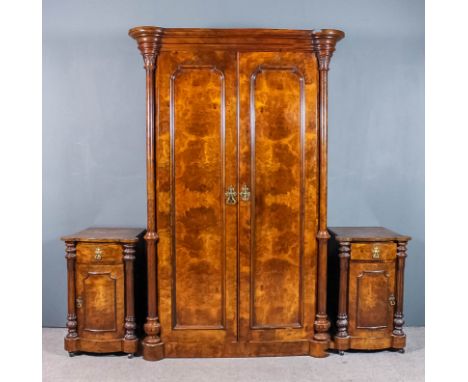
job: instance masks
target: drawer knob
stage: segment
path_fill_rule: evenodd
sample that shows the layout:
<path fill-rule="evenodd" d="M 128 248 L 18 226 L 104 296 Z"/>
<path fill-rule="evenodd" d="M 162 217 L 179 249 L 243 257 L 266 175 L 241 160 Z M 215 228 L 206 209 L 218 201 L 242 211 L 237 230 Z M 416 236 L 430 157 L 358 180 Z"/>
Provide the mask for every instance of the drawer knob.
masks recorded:
<path fill-rule="evenodd" d="M 99 261 L 102 259 L 102 252 L 101 248 L 97 247 L 95 251 L 95 258 L 98 262 Z"/>
<path fill-rule="evenodd" d="M 393 306 L 395 305 L 395 297 L 392 293 L 392 295 L 390 295 L 389 300 L 390 305 Z"/>
<path fill-rule="evenodd" d="M 80 295 L 77 299 L 76 297 L 76 306 L 78 309 L 82 308 L 82 305 L 83 301 L 81 296 Z"/>
<path fill-rule="evenodd" d="M 377 247 L 373 247 L 372 252 L 372 257 L 375 259 L 379 259 L 380 257 L 380 248 L 376 246 Z"/>

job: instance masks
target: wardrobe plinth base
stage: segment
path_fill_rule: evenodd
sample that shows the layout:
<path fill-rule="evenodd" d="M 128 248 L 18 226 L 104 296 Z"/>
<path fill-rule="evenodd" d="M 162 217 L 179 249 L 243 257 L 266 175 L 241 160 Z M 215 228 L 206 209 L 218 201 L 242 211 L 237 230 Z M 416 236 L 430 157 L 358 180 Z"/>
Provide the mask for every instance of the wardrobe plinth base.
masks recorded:
<path fill-rule="evenodd" d="M 144 339 L 141 343 L 143 359 L 149 361 L 158 361 L 164 358 L 164 343 L 160 342 L 156 343 L 147 342 L 146 343 Z"/>
<path fill-rule="evenodd" d="M 324 358 L 329 356 L 329 352 L 328 354 L 327 350 L 329 347 L 330 341 L 318 341 L 313 339 L 309 341 L 309 355 L 316 358 Z"/>

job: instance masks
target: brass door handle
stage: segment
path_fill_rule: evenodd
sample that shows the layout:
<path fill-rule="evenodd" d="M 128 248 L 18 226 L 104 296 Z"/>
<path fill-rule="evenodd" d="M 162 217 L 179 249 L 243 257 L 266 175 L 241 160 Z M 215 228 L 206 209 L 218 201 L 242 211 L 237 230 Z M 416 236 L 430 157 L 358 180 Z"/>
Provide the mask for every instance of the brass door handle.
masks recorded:
<path fill-rule="evenodd" d="M 98 262 L 99 261 L 102 259 L 102 252 L 101 248 L 97 247 L 95 251 L 95 258 Z"/>
<path fill-rule="evenodd" d="M 394 306 L 396 302 L 395 303 L 395 298 L 393 294 L 391 296 L 390 294 L 389 301 L 390 305 L 393 306 Z"/>
<path fill-rule="evenodd" d="M 225 193 L 226 200 L 226 204 L 231 205 L 235 205 L 237 202 L 237 193 L 235 190 L 234 186 L 230 185 Z"/>
<path fill-rule="evenodd" d="M 244 201 L 248 201 L 250 200 L 250 196 L 251 194 L 249 188 L 246 184 L 244 184 L 239 194 L 240 198 Z"/>
<path fill-rule="evenodd" d="M 82 308 L 82 305 L 83 301 L 81 296 L 80 295 L 77 299 L 76 297 L 76 306 L 78 309 Z"/>

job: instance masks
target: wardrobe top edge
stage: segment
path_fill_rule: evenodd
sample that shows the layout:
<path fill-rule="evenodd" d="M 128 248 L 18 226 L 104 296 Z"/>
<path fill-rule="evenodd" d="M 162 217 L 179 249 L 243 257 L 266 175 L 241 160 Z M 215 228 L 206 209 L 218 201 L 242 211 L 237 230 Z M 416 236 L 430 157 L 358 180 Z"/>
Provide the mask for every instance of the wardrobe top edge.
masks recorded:
<path fill-rule="evenodd" d="M 292 29 L 256 28 L 164 28 L 156 26 L 138 26 L 129 30 L 129 35 L 133 37 L 143 34 L 151 34 L 163 37 L 216 37 L 255 36 L 282 37 L 288 38 L 295 37 L 310 38 L 315 35 L 326 35 L 340 39 L 344 37 L 344 32 L 333 29 L 308 30 Z"/>

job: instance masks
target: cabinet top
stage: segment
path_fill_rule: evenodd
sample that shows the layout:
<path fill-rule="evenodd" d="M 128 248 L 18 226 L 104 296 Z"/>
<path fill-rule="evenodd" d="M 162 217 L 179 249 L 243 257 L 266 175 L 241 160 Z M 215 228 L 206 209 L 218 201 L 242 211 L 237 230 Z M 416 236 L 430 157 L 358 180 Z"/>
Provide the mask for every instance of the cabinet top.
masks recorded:
<path fill-rule="evenodd" d="M 61 240 L 66 241 L 96 242 L 110 242 L 133 243 L 137 242 L 145 231 L 144 229 L 140 228 L 105 228 L 91 227 L 84 230 L 78 232 L 74 234 L 61 237 Z"/>
<path fill-rule="evenodd" d="M 407 241 L 412 240 L 410 236 L 401 235 L 383 227 L 329 227 L 328 229 L 337 241 L 347 241 L 351 242 L 356 241 L 368 241 L 372 242 L 383 241 Z"/>
<path fill-rule="evenodd" d="M 324 38 L 333 45 L 344 37 L 344 32 L 332 29 L 312 30 L 266 29 L 253 28 L 235 29 L 179 28 L 164 28 L 153 26 L 139 26 L 129 30 L 129 35 L 136 40 L 145 43 L 145 49 L 150 44 L 156 44 L 159 51 L 188 49 L 207 50 L 219 49 L 224 50 L 290 50 L 313 51 L 314 46 L 321 43 L 317 41 Z"/>

